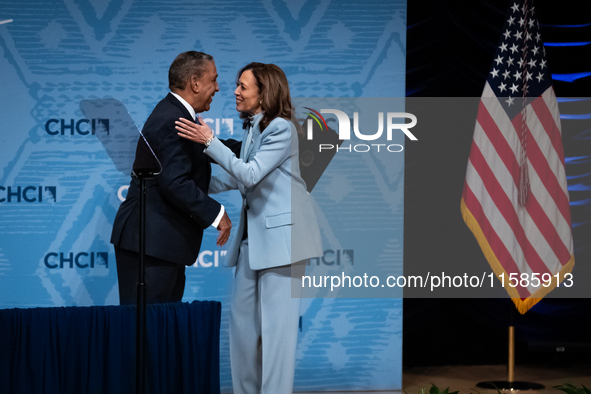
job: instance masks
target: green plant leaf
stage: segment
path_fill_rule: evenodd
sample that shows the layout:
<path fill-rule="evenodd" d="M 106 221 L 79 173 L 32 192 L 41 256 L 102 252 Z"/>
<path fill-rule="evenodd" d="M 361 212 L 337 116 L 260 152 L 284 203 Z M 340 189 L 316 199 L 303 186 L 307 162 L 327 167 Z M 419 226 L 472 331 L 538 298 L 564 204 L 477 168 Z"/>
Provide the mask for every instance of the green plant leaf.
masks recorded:
<path fill-rule="evenodd" d="M 591 392 L 588 388 L 583 385 L 581 388 L 577 388 L 577 387 L 571 384 L 566 383 L 566 384 L 555 386 L 553 388 L 564 392 L 567 394 L 591 394 Z"/>

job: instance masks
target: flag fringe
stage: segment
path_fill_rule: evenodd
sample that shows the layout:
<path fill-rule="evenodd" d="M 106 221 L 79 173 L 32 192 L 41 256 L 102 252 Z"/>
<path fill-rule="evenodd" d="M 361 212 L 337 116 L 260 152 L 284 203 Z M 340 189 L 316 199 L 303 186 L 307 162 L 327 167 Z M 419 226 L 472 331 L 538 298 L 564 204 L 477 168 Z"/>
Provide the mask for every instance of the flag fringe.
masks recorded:
<path fill-rule="evenodd" d="M 480 226 L 466 205 L 462 197 L 461 204 L 461 211 L 464 221 L 475 237 L 488 262 L 496 276 L 504 274 L 508 277 L 507 273 L 496 257 L 484 235 Z M 551 291 L 556 288 L 556 281 L 552 280 L 551 285 L 547 287 L 542 286 L 534 293 L 524 299 L 520 297 L 516 289 L 506 284 L 505 289 L 511 298 L 520 314 L 524 314 L 542 299 L 546 295 Z M 563 266 L 559 273 L 560 282 L 562 282 L 566 274 L 571 272 L 574 266 L 574 255 L 571 255 L 569 262 Z"/>
<path fill-rule="evenodd" d="M 519 311 L 523 314 L 532 307 L 538 302 L 546 295 L 557 287 L 557 284 L 555 280 L 552 280 L 550 286 L 546 287 L 542 286 L 528 298 L 524 300 L 518 299 L 520 301 L 520 305 L 516 304 Z M 559 272 L 559 283 L 562 283 L 566 274 L 571 273 L 574 266 L 574 255 L 571 256 L 567 264 L 565 264 Z M 520 308 L 524 308 L 524 312 L 521 312 Z M 515 300 L 512 301 L 516 302 Z"/>

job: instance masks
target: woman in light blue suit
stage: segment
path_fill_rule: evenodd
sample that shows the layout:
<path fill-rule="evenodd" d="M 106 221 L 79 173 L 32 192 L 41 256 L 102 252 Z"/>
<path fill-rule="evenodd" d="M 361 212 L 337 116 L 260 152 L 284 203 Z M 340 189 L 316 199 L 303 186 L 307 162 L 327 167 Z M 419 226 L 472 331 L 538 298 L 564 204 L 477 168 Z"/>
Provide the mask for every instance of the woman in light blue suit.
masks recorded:
<path fill-rule="evenodd" d="M 210 128 L 200 119 L 201 126 L 182 118 L 176 125 L 180 135 L 207 146 L 204 152 L 216 161 L 227 173 L 211 180 L 209 193 L 218 193 L 225 190 L 238 189 L 244 198 L 238 230 L 233 234 L 224 265 L 237 266 L 230 315 L 230 351 L 234 393 L 252 394 L 257 393 L 281 394 L 292 392 L 294 375 L 300 303 L 301 277 L 306 269 L 304 260 L 322 255 L 318 225 L 311 206 L 305 184 L 300 175 L 297 132 L 291 121 L 291 101 L 287 79 L 281 69 L 273 64 L 251 63 L 239 71 L 235 93 L 237 109 L 245 120 L 245 133 L 239 159 L 216 138 Z"/>

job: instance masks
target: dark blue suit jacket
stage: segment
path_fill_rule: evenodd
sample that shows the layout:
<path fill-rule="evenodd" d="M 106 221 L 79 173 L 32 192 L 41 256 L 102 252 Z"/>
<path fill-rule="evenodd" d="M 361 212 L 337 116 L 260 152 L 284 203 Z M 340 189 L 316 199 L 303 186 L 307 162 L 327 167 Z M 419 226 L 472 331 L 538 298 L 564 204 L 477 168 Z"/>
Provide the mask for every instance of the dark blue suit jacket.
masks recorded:
<path fill-rule="evenodd" d="M 211 174 L 211 159 L 203 153 L 204 146 L 178 136 L 174 122 L 181 117 L 191 120 L 191 115 L 179 100 L 169 93 L 163 100 L 159 102 L 145 123 L 142 132 L 162 165 L 162 172 L 153 179 L 147 180 L 146 217 L 146 254 L 163 260 L 186 265 L 192 265 L 198 256 L 204 229 L 211 225 L 220 211 L 220 204 L 207 195 Z M 121 248 L 137 252 L 139 248 L 139 179 L 132 177 L 126 200 L 121 205 L 116 215 L 110 242 Z M 239 150 L 239 141 L 229 140 L 225 143 L 234 150 Z"/>

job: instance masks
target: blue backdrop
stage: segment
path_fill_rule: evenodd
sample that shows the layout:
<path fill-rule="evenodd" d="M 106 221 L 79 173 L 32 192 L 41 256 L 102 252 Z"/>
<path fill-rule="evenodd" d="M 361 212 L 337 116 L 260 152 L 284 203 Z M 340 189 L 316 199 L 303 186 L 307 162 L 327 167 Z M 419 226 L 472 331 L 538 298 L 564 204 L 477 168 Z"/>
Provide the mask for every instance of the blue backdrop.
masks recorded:
<path fill-rule="evenodd" d="M 0 74 L 2 78 L 0 105 L 0 307 L 113 305 L 118 303 L 114 252 L 109 240 L 114 214 L 125 195 L 130 176 L 119 172 L 99 139 L 109 141 L 115 123 L 109 119 L 86 119 L 79 107 L 81 100 L 111 98 L 121 101 L 137 128 L 141 128 L 155 104 L 168 93 L 167 70 L 178 53 L 195 49 L 215 56 L 221 88 L 205 118 L 220 136 L 241 139 L 242 132 L 232 95 L 236 70 L 252 61 L 278 64 L 287 73 L 293 97 L 404 97 L 406 35 L 406 1 L 293 1 L 282 0 L 193 2 L 189 1 L 87 0 L 4 0 L 0 5 Z M 396 298 L 317 298 L 304 299 L 296 376 L 296 390 L 401 389 L 402 301 Z M 338 167 L 338 159 L 325 173 L 312 192 L 322 217 L 321 229 L 328 254 L 321 264 L 358 261 L 357 247 L 378 250 L 382 260 L 394 267 L 392 273 L 402 273 L 403 151 L 396 159 L 396 169 L 365 174 Z M 216 231 L 207 230 L 196 265 L 188 268 L 184 300 L 213 299 L 223 302 L 221 345 L 222 392 L 231 388 L 227 333 L 227 314 L 233 271 L 220 266 L 220 258 L 226 251 L 215 246 Z M 393 215 L 382 237 L 359 230 L 366 210 L 351 216 L 357 207 L 366 207 L 369 202 L 384 203 Z M 234 193 L 218 197 L 226 206 L 233 221 L 238 221 L 239 198 Z M 349 152 L 338 152 L 337 159 Z"/>

